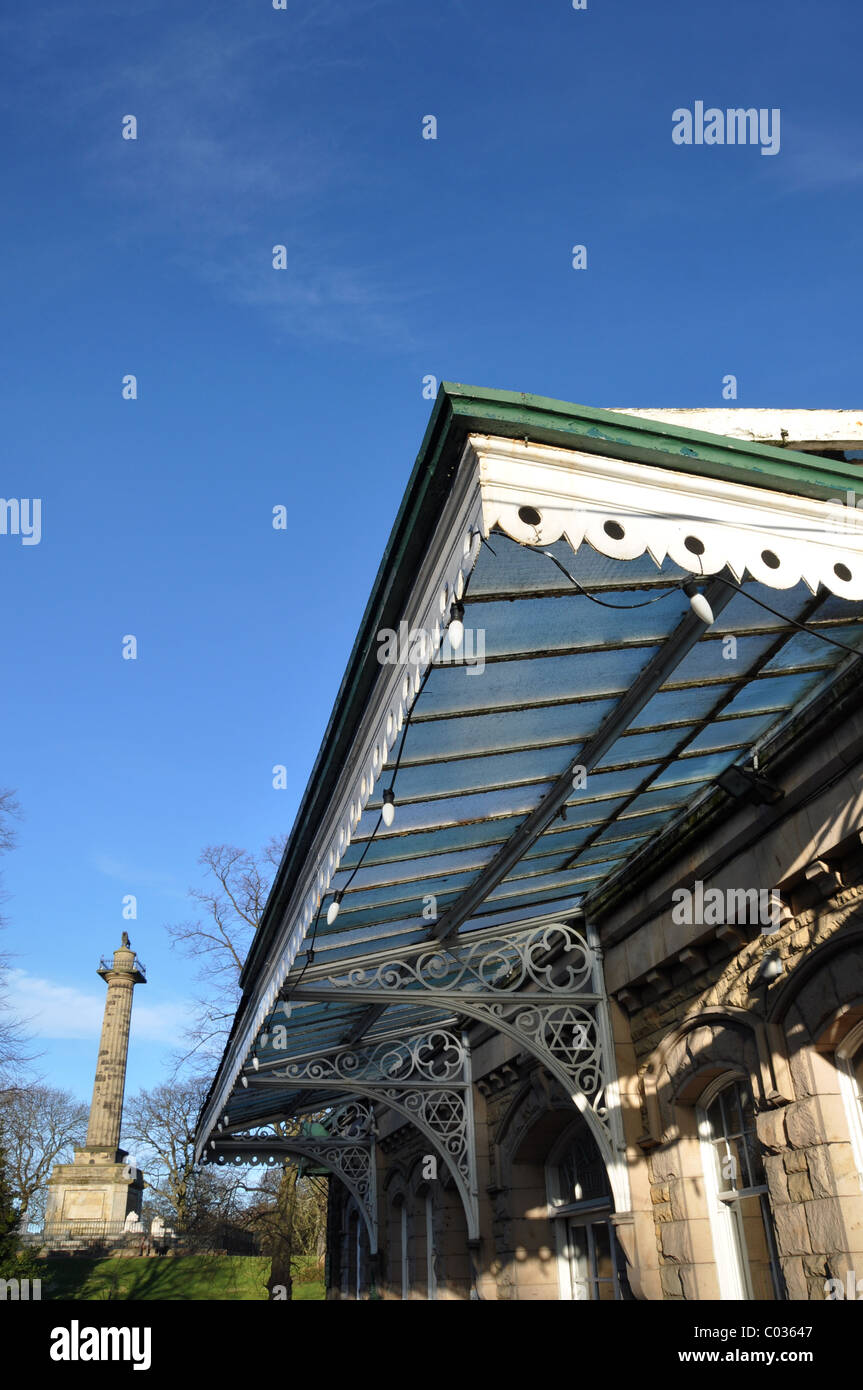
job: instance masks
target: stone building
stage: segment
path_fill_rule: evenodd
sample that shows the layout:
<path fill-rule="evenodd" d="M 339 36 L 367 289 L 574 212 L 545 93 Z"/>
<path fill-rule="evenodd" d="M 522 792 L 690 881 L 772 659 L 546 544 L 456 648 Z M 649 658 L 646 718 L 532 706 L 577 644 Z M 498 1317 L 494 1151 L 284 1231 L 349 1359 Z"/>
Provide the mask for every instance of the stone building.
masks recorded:
<path fill-rule="evenodd" d="M 242 981 L 245 994 L 198 1129 L 205 1162 L 278 1163 L 301 1156 L 331 1173 L 328 1242 L 329 1296 L 434 1299 L 822 1299 L 863 1270 L 863 722 L 860 706 L 863 527 L 856 509 L 863 421 L 846 411 L 596 411 L 529 396 L 442 386 Z"/>

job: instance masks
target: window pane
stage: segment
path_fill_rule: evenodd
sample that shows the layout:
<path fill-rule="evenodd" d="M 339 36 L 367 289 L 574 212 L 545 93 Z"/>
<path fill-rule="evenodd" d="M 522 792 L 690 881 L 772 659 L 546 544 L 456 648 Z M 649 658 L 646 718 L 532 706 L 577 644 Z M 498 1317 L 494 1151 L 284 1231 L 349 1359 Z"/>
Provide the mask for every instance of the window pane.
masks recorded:
<path fill-rule="evenodd" d="M 756 1110 L 750 1087 L 742 1080 L 722 1090 L 706 1112 L 708 1134 L 716 1165 L 715 1173 L 723 1219 L 730 1224 L 744 1288 L 748 1282 L 752 1299 L 769 1300 L 784 1297 L 782 1279 L 777 1260 L 761 1150 L 756 1131 Z M 732 1195 L 742 1191 L 749 1193 L 742 1198 Z"/>
<path fill-rule="evenodd" d="M 594 1268 L 595 1298 L 601 1301 L 613 1301 L 616 1295 L 614 1275 L 614 1266 L 611 1248 L 611 1232 L 608 1222 L 592 1223 L 594 1250 Z"/>
<path fill-rule="evenodd" d="M 771 1269 L 770 1250 L 765 1229 L 765 1216 L 760 1195 L 739 1200 L 740 1218 L 744 1248 L 748 1256 L 751 1286 L 754 1299 L 771 1301 L 776 1297 Z"/>

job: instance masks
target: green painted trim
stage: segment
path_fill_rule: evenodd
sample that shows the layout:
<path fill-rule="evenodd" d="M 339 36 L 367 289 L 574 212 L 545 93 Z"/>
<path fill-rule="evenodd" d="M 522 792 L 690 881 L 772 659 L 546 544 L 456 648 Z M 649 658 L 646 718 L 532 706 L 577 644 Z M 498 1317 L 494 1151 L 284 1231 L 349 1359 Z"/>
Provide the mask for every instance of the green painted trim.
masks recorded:
<path fill-rule="evenodd" d="M 609 411 L 574 405 L 548 398 L 442 383 L 441 389 L 452 398 L 454 414 L 463 420 L 473 419 L 475 431 L 518 437 L 525 433 L 532 441 L 601 453 L 689 473 L 821 499 L 842 495 L 847 488 L 858 489 L 862 477 L 857 466 L 775 446 L 759 444 Z"/>

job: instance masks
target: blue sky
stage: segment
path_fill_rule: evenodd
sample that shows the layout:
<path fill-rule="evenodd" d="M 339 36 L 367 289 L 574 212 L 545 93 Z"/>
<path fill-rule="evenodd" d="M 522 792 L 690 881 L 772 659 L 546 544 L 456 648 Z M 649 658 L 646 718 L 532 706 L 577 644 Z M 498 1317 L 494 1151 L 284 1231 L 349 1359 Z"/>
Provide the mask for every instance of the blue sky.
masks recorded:
<path fill-rule="evenodd" d="M 0 20 L 3 187 L 0 252 L 3 280 L 1 495 L 43 499 L 40 544 L 0 534 L 3 649 L 1 786 L 15 788 L 25 816 L 4 873 L 16 996 L 35 1021 L 43 1075 L 89 1099 L 104 989 L 94 970 L 126 925 L 151 974 L 136 1000 L 128 1088 L 156 1084 L 181 1030 L 193 969 L 169 950 L 163 925 L 188 918 L 201 847 L 225 841 L 253 850 L 291 827 L 429 411 L 424 375 L 548 395 L 596 406 L 720 406 L 723 376 L 738 377 L 738 406 L 860 407 L 859 343 L 863 173 L 859 84 L 863 14 L 853 1 L 732 0 L 720 6 L 665 3 L 486 0 L 358 0 L 165 4 L 49 0 Z M 768 158 L 756 147 L 674 145 L 671 112 L 696 103 L 781 110 L 781 150 Z M 138 661 L 121 660 L 124 634 L 137 635 Z M 138 921 L 120 917 L 125 893 L 138 896 Z M 288 531 L 272 530 L 272 507 L 288 507 Z M 572 270 L 572 245 L 587 246 L 587 270 Z M 120 138 L 124 115 L 137 116 L 138 140 Z M 275 763 L 289 768 L 288 789 L 272 789 Z M 122 378 L 137 376 L 138 400 L 122 400 Z M 287 270 L 272 269 L 273 245 L 287 247 Z M 438 139 L 421 138 L 425 115 L 437 117 Z"/>

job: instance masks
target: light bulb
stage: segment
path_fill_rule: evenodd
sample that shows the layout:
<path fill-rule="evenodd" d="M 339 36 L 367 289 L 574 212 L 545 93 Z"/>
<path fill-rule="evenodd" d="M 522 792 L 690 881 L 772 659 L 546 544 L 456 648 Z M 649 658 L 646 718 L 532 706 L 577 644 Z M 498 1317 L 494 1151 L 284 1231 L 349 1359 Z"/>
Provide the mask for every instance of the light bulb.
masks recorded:
<path fill-rule="evenodd" d="M 714 616 L 711 606 L 702 592 L 698 589 L 693 581 L 689 581 L 683 585 L 683 589 L 690 601 L 690 606 L 693 612 L 705 625 L 710 626 L 714 621 Z"/>
<path fill-rule="evenodd" d="M 252 1057 L 252 1065 L 254 1070 L 257 1071 L 259 1070 L 259 1060 L 257 1056 Z"/>
<path fill-rule="evenodd" d="M 765 963 L 764 974 L 765 978 L 769 980 L 773 980 L 780 977 L 783 972 L 783 965 L 781 959 L 775 955 Z"/>
<path fill-rule="evenodd" d="M 711 608 L 707 600 L 703 594 L 696 593 L 690 597 L 690 605 L 696 616 L 708 626 L 712 624 L 714 620 L 714 616 Z"/>
<path fill-rule="evenodd" d="M 450 645 L 453 651 L 459 650 L 462 644 L 464 636 L 464 605 L 456 600 L 451 606 L 451 619 L 448 630 Z"/>
<path fill-rule="evenodd" d="M 392 826 L 395 816 L 395 806 L 394 795 L 392 788 L 388 788 L 383 791 L 382 819 L 385 826 L 388 827 Z"/>
<path fill-rule="evenodd" d="M 334 895 L 333 901 L 328 909 L 326 921 L 328 926 L 332 926 L 338 916 L 342 899 L 344 895 L 342 890 Z"/>
<path fill-rule="evenodd" d="M 248 1088 L 248 1079 L 244 1074 L 241 1079 L 242 1080 L 242 1084 L 244 1088 Z"/>

